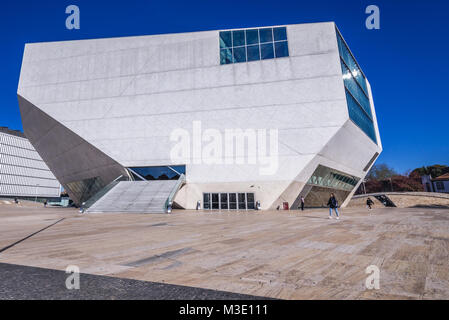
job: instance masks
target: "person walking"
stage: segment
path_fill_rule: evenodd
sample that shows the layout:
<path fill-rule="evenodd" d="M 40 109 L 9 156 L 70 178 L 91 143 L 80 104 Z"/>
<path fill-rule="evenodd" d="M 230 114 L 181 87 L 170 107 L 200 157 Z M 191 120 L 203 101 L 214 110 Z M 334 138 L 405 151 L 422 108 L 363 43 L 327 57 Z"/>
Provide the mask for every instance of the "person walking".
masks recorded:
<path fill-rule="evenodd" d="M 375 203 L 368 197 L 367 202 L 366 200 L 367 207 L 370 209 L 368 210 L 372 210 L 372 207 L 371 206 Z"/>
<path fill-rule="evenodd" d="M 330 197 L 327 204 L 329 207 L 329 219 L 332 219 L 332 209 L 336 210 L 335 211 L 337 221 L 338 219 L 339 221 L 339 213 L 337 207 L 338 209 L 338 202 L 334 194 L 335 193 L 331 193 Z"/>
<path fill-rule="evenodd" d="M 44 207 L 47 207 L 47 199 L 45 199 L 44 202 Z"/>
<path fill-rule="evenodd" d="M 303 196 L 302 195 L 300 200 L 301 202 L 301 206 L 300 204 L 301 208 L 301 211 L 304 211 L 304 208 L 305 200 Z"/>

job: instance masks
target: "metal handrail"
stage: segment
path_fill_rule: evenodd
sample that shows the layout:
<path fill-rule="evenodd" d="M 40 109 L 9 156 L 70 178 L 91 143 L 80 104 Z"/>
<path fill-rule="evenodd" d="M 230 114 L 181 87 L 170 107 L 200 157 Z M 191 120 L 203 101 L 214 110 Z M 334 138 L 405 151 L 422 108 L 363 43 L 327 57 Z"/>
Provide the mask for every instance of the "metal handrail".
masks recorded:
<path fill-rule="evenodd" d="M 174 187 L 170 193 L 166 201 L 165 205 L 165 209 L 167 213 L 170 213 L 172 208 L 173 200 L 180 188 L 186 181 L 186 176 L 183 174 L 181 174 L 177 181 L 176 185 Z"/>

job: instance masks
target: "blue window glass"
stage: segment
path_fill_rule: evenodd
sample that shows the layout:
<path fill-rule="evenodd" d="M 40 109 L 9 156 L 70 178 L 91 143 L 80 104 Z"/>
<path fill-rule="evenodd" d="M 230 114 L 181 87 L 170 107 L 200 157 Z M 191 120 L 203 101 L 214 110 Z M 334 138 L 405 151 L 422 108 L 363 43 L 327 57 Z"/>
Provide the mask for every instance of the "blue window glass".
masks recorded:
<path fill-rule="evenodd" d="M 252 46 L 247 46 L 247 61 L 253 61 L 260 60 L 260 54 L 259 45 L 250 45 Z"/>
<path fill-rule="evenodd" d="M 267 42 L 271 42 L 273 41 L 272 32 L 272 28 L 266 28 L 262 29 L 259 29 L 260 38 L 260 42 L 263 43 Z"/>
<path fill-rule="evenodd" d="M 232 31 L 233 45 L 233 47 L 240 46 L 244 46 L 245 44 L 245 34 L 244 30 L 239 30 L 237 31 Z"/>
<path fill-rule="evenodd" d="M 261 59 L 273 59 L 274 57 L 273 43 L 269 43 L 265 44 L 261 44 L 260 47 L 261 55 Z"/>
<path fill-rule="evenodd" d="M 287 41 L 282 41 L 280 42 L 276 42 L 274 43 L 275 47 L 275 53 L 276 58 L 289 56 L 288 47 Z"/>
<path fill-rule="evenodd" d="M 234 62 L 246 62 L 246 48 L 244 47 L 236 47 L 238 48 L 233 48 L 233 52 Z"/>
<path fill-rule="evenodd" d="M 342 60 L 341 59 L 341 64 L 344 82 L 345 86 L 359 103 L 370 117 L 372 117 L 370 104 L 368 96 L 367 96 L 361 88 L 358 83 L 355 79 L 353 75 L 349 70 Z"/>
<path fill-rule="evenodd" d="M 246 30 L 246 43 L 247 45 L 251 45 L 258 44 L 259 43 L 259 39 L 258 30 L 256 29 L 249 29 L 251 30 Z"/>
<path fill-rule="evenodd" d="M 366 84 L 366 80 L 360 68 L 340 34 L 336 28 L 338 47 L 341 59 L 341 67 L 346 94 L 346 98 L 348 107 L 349 117 L 373 142 L 377 144 L 377 141 L 374 124 L 372 117 L 371 106 Z"/>
<path fill-rule="evenodd" d="M 230 31 L 226 31 L 224 32 L 220 32 L 220 48 L 228 48 L 232 47 L 232 40 L 231 33 Z"/>
<path fill-rule="evenodd" d="M 146 180 L 175 180 L 179 179 L 180 175 L 186 173 L 186 167 L 183 165 L 179 166 L 169 166 L 147 167 L 132 167 L 130 168 L 133 172 L 138 174 L 139 176 L 134 175 L 137 180 L 142 180 L 140 177 L 144 178 Z"/>
<path fill-rule="evenodd" d="M 274 41 L 288 40 L 287 39 L 287 34 L 286 27 L 279 27 L 277 28 L 273 28 Z"/>
<path fill-rule="evenodd" d="M 360 85 L 364 91 L 366 93 L 367 93 L 366 80 L 358 65 L 341 36 L 337 30 L 337 39 L 340 55 L 353 74 L 356 79 L 356 80 Z"/>
<path fill-rule="evenodd" d="M 232 48 L 228 48 L 226 49 L 221 49 L 220 52 L 220 64 L 228 64 L 233 62 Z"/>
<path fill-rule="evenodd" d="M 348 107 L 349 115 L 350 119 L 376 143 L 377 141 L 373 122 L 367 115 L 351 94 L 346 89 L 346 95 Z"/>
<path fill-rule="evenodd" d="M 275 28 L 269 28 L 227 31 L 223 31 L 219 33 L 220 51 L 220 64 L 225 64 L 254 61 L 285 57 L 289 56 L 286 27 L 279 27 Z"/>

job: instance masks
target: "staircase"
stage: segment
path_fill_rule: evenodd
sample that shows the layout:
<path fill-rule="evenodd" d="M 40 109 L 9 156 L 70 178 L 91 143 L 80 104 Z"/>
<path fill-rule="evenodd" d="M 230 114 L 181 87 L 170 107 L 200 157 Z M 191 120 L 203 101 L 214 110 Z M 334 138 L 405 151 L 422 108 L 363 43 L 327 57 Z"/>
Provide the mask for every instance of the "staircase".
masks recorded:
<path fill-rule="evenodd" d="M 181 185 L 179 180 L 156 180 L 154 181 L 123 181 L 119 182 L 109 191 L 87 209 L 87 213 L 103 213 L 112 212 L 135 213 L 166 213 L 167 204 L 168 198 L 174 198 L 174 196 Z"/>

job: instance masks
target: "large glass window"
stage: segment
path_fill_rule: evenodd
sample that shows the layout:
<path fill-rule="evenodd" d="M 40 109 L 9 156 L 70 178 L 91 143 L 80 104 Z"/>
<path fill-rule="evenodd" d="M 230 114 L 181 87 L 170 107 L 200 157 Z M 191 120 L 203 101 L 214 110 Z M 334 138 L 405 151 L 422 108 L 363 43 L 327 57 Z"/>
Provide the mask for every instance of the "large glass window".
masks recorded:
<path fill-rule="evenodd" d="M 225 64 L 245 62 L 285 57 L 289 56 L 287 33 L 286 27 L 278 27 L 274 28 L 267 28 L 240 30 L 226 31 L 220 32 L 220 64 Z"/>
<path fill-rule="evenodd" d="M 325 166 L 319 165 L 308 181 L 308 184 L 323 187 L 339 190 L 343 190 L 350 191 L 355 187 L 360 179 L 356 177 L 352 176 L 346 174 Z"/>
<path fill-rule="evenodd" d="M 378 142 L 375 133 L 374 124 L 365 77 L 362 71 L 338 30 L 336 28 L 338 46 L 340 55 L 340 60 L 347 101 L 349 116 L 352 121 L 369 137 L 376 143 Z"/>
<path fill-rule="evenodd" d="M 136 180 L 178 180 L 181 174 L 186 174 L 186 169 L 185 165 L 179 165 L 177 166 L 165 166 L 143 167 L 129 167 L 130 171 Z"/>

